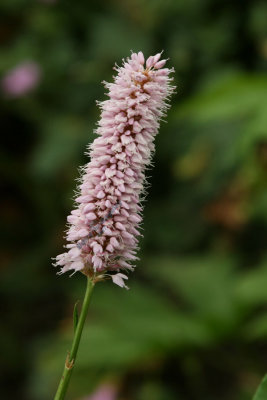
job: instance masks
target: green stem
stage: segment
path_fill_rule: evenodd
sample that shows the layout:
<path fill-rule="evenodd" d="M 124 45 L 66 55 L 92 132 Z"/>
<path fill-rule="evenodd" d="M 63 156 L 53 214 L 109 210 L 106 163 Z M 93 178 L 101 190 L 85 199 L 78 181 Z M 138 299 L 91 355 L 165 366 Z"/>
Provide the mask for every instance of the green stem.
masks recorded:
<path fill-rule="evenodd" d="M 87 280 L 87 284 L 86 291 L 81 311 L 77 326 L 74 333 L 74 336 L 70 352 L 67 357 L 64 367 L 63 374 L 58 387 L 54 400 L 64 400 L 65 396 L 71 376 L 75 361 L 81 337 L 82 332 L 87 315 L 91 297 L 94 284 L 88 276 Z"/>

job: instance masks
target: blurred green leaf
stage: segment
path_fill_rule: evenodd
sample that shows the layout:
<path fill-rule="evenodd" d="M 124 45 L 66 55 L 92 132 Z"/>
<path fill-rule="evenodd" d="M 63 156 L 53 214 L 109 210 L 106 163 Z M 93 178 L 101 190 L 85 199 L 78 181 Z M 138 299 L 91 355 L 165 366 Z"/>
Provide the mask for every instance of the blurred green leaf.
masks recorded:
<path fill-rule="evenodd" d="M 242 275 L 239 280 L 236 289 L 237 297 L 242 304 L 246 304 L 250 306 L 257 306 L 263 303 L 267 302 L 267 293 L 266 289 L 267 285 L 267 261 L 265 260 L 259 267 Z"/>
<path fill-rule="evenodd" d="M 36 149 L 32 162 L 31 168 L 33 175 L 47 177 L 55 174 L 60 171 L 70 163 L 73 165 L 73 163 L 80 151 L 82 154 L 85 150 L 86 146 L 93 138 L 93 131 L 90 132 L 90 128 L 85 120 L 74 116 L 58 116 L 47 120 L 45 124 L 44 123 L 42 138 Z"/>
<path fill-rule="evenodd" d="M 260 385 L 257 390 L 255 396 L 254 394 L 253 400 L 266 400 L 267 396 L 267 374 L 263 379 Z"/>

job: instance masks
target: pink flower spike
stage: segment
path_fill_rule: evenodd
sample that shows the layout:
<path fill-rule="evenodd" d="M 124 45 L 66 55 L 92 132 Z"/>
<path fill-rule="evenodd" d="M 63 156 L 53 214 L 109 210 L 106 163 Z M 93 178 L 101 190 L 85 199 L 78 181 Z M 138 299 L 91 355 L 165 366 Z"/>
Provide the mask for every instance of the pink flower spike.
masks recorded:
<path fill-rule="evenodd" d="M 93 220 L 97 219 L 96 218 L 96 216 L 93 212 L 89 212 L 91 213 L 86 214 L 87 219 L 92 221 Z"/>
<path fill-rule="evenodd" d="M 142 64 L 143 65 L 145 61 L 144 56 L 142 52 L 138 52 L 138 59 L 141 65 Z"/>
<path fill-rule="evenodd" d="M 153 57 L 153 61 L 155 65 L 161 57 L 161 54 L 163 53 L 159 53 L 157 54 Z"/>
<path fill-rule="evenodd" d="M 147 59 L 146 63 L 146 67 L 148 68 L 151 68 L 154 62 L 154 58 L 155 57 L 151 56 Z"/>
<path fill-rule="evenodd" d="M 154 65 L 154 68 L 159 69 L 163 67 L 166 63 L 167 60 L 162 60 L 158 62 Z"/>
<path fill-rule="evenodd" d="M 91 203 L 90 203 L 86 205 L 83 210 L 85 214 L 86 213 L 87 213 L 95 209 L 95 205 Z"/>
<path fill-rule="evenodd" d="M 124 274 L 120 273 L 116 273 L 118 274 L 112 275 L 111 276 L 113 283 L 114 283 L 119 286 L 123 288 L 130 289 L 125 285 L 124 280 L 125 278 L 127 281 L 128 277 Z"/>
<path fill-rule="evenodd" d="M 55 265 L 60 267 L 60 274 L 71 270 L 80 271 L 98 281 L 110 276 L 113 282 L 121 287 L 127 288 L 123 281 L 129 278 L 119 271 L 133 270 L 137 258 L 136 254 L 142 219 L 142 208 L 139 201 L 143 197 L 145 182 L 145 172 L 151 161 L 154 149 L 154 139 L 159 129 L 160 121 L 166 114 L 168 100 L 174 89 L 169 76 L 173 70 L 161 67 L 165 65 L 166 60 L 160 60 L 161 53 L 149 57 L 146 62 L 142 52 L 134 53 L 120 67 L 116 67 L 117 74 L 112 83 L 105 83 L 109 98 L 99 104 L 101 109 L 101 116 L 96 132 L 98 136 L 90 146 L 90 160 L 83 170 L 74 209 L 68 217 L 67 241 L 66 252 L 56 257 Z"/>

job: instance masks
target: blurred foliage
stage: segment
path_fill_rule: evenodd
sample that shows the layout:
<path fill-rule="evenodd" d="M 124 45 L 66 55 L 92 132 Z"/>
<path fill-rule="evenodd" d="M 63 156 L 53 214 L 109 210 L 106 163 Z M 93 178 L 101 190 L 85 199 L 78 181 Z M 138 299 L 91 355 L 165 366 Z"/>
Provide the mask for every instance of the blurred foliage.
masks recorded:
<path fill-rule="evenodd" d="M 266 371 L 267 339 L 267 164 L 267 6 L 264 0 L 231 1 L 219 0 L 110 0 L 106 1 L 34 0 L 2 0 L 0 7 L 0 79 L 20 63 L 31 60 L 41 67 L 41 80 L 34 90 L 20 97 L 10 98 L 2 89 L 0 94 L 1 136 L 2 207 L 1 252 L 2 278 L 0 285 L 3 313 L 0 334 L 4 362 L 1 367 L 1 399 L 40 400 L 52 398 L 71 339 L 73 306 L 84 295 L 84 276 L 57 277 L 49 259 L 62 251 L 66 216 L 71 208 L 78 167 L 86 162 L 85 148 L 94 138 L 94 129 L 100 113 L 94 102 L 105 98 L 102 80 L 112 80 L 112 67 L 132 51 L 143 50 L 146 56 L 162 50 L 175 70 L 177 93 L 172 100 L 172 106 L 156 140 L 156 152 L 153 169 L 149 171 L 151 185 L 144 209 L 144 236 L 141 242 L 140 261 L 134 274 L 130 276 L 130 291 L 126 292 L 107 282 L 96 286 L 88 323 L 85 329 L 68 399 L 79 399 L 91 393 L 97 385 L 109 381 L 118 388 L 119 399 L 140 400 L 250 400 Z M 264 381 L 254 400 L 263 398 Z"/>
<path fill-rule="evenodd" d="M 253 396 L 253 400 L 264 400 L 266 398 L 267 394 L 267 376 L 265 376 L 258 389 L 254 397 Z"/>

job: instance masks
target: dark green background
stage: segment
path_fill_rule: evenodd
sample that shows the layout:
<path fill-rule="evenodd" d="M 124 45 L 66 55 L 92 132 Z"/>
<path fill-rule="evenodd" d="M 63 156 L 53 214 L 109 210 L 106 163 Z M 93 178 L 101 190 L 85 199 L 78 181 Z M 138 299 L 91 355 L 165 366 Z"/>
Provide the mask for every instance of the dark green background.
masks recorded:
<path fill-rule="evenodd" d="M 52 399 L 72 333 L 72 311 L 75 301 L 83 296 L 85 280 L 82 274 L 57 276 L 50 259 L 62 251 L 66 216 L 72 208 L 72 198 L 78 176 L 78 167 L 86 162 L 85 147 L 95 136 L 93 132 L 100 114 L 95 101 L 105 99 L 105 90 L 100 82 L 112 80 L 113 66 L 134 51 L 142 50 L 146 57 L 162 50 L 175 70 L 174 76 L 177 92 L 172 99 L 172 106 L 156 140 L 154 167 L 148 173 L 151 186 L 145 203 L 143 239 L 140 244 L 140 261 L 135 272 L 129 276 L 129 292 L 106 282 L 96 286 L 89 318 L 67 399 L 79 400 L 107 380 L 118 387 L 118 399 L 133 400 L 249 400 L 267 369 L 267 37 L 267 2 L 262 0 L 233 1 L 213 0 L 137 0 L 81 1 L 59 0 L 51 4 L 35 0 L 1 0 L 0 75 L 4 76 L 9 70 L 25 60 L 32 60 L 40 64 L 43 76 L 35 91 L 16 99 L 9 99 L 1 92 L 1 182 L 3 186 L 1 216 L 1 302 L 2 310 L 0 338 L 2 354 L 1 399 L 39 400 Z"/>

